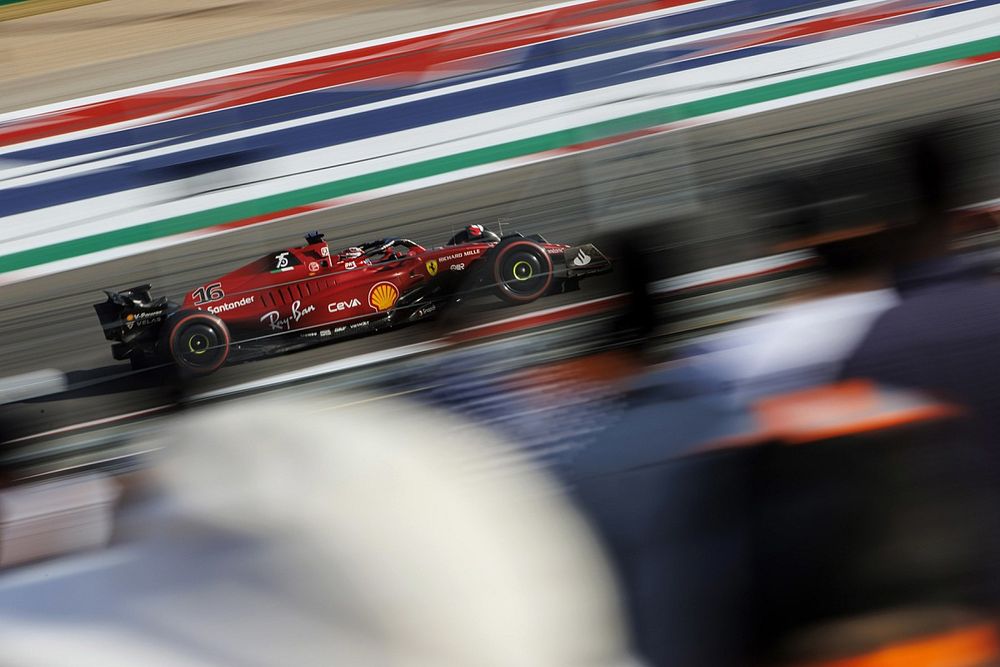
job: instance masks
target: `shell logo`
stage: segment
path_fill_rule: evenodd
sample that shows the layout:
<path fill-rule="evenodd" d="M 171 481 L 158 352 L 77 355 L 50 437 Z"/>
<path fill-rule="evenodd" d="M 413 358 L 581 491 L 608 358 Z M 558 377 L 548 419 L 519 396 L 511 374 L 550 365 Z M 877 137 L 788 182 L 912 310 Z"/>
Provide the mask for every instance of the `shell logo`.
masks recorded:
<path fill-rule="evenodd" d="M 399 295 L 398 289 L 393 283 L 387 282 L 379 282 L 372 287 L 369 293 L 368 301 L 370 306 L 377 311 L 383 311 L 392 307 L 398 299 Z"/>

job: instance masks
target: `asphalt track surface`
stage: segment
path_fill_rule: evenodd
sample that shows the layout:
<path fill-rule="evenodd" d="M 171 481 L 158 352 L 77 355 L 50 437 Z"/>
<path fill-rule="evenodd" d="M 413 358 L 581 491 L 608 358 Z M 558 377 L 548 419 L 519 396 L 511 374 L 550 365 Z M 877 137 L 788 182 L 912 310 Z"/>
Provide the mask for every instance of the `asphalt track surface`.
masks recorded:
<path fill-rule="evenodd" d="M 189 289 L 275 249 L 299 244 L 304 232 L 322 229 L 333 247 L 389 235 L 407 236 L 425 245 L 439 245 L 464 224 L 481 223 L 511 231 L 542 234 L 554 241 L 573 243 L 603 238 L 632 223 L 665 221 L 674 260 L 665 273 L 685 272 L 766 254 L 769 242 L 733 187 L 749 177 L 817 159 L 863 142 L 880 128 L 961 113 L 983 126 L 975 143 L 965 148 L 972 164 L 964 182 L 963 201 L 971 203 L 1000 197 L 1000 63 L 993 63 L 717 124 L 692 128 L 619 146 L 239 231 L 154 252 L 5 287 L 0 316 L 0 377 L 46 368 L 65 370 L 74 392 L 5 408 L 19 425 L 18 434 L 32 433 L 163 404 L 169 397 L 161 381 L 150 374 L 130 375 L 127 363 L 113 361 L 92 308 L 105 288 L 124 288 L 150 281 L 155 293 L 177 299 Z M 386 333 L 228 367 L 198 382 L 197 390 L 207 391 L 358 354 L 428 340 L 443 333 L 439 325 L 421 324 Z M 465 306 L 458 319 L 462 326 L 613 293 L 617 289 L 612 276 L 585 283 L 579 292 L 547 298 L 532 305 L 510 308 L 488 298 Z M 694 219 L 683 215 L 695 203 L 703 214 Z"/>

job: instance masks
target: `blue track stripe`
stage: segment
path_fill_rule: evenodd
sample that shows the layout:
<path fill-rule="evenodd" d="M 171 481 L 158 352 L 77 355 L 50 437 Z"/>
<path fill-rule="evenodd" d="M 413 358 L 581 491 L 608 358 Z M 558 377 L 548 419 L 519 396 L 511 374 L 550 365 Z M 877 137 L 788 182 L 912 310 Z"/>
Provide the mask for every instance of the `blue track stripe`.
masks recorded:
<path fill-rule="evenodd" d="M 800 45 L 800 41 L 789 41 L 700 56 L 703 47 L 696 44 L 644 52 L 483 87 L 330 120 L 317 122 L 233 141 L 221 142 L 164 156 L 139 160 L 97 172 L 4 191 L 0 197 L 0 215 L 10 215 L 87 198 L 180 179 L 216 168 L 286 156 L 376 136 L 544 100 L 787 49 Z M 940 8 L 920 15 L 948 13 L 996 4 L 997 0 L 972 0 L 964 4 Z"/>
<path fill-rule="evenodd" d="M 161 142 L 166 145 L 205 138 L 215 135 L 395 99 L 416 93 L 444 88 L 453 84 L 486 79 L 501 74 L 521 72 L 674 38 L 693 35 L 771 16 L 801 11 L 835 4 L 830 0 L 737 0 L 729 3 L 636 22 L 603 31 L 563 38 L 505 52 L 501 55 L 508 63 L 458 77 L 416 85 L 372 90 L 374 82 L 368 81 L 359 86 L 347 85 L 252 104 L 105 134 L 12 152 L 4 156 L 10 160 L 36 162 L 61 159 L 109 150 L 116 150 L 146 142 Z"/>

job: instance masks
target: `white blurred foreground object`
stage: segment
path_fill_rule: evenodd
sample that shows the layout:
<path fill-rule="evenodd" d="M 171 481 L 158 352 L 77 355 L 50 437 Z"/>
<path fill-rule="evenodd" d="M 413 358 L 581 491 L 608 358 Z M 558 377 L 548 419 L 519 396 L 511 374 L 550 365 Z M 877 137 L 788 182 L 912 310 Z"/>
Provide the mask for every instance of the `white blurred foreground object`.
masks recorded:
<path fill-rule="evenodd" d="M 167 500 L 145 518 L 133 545 L 114 554 L 117 560 L 78 573 L 21 582 L 0 580 L 0 637 L 4 665 L 295 665 L 516 666 L 575 667 L 623 665 L 628 662 L 619 608 L 609 572 L 586 527 L 547 479 L 487 435 L 404 403 L 382 400 L 335 409 L 329 402 L 245 402 L 179 420 L 162 436 L 171 455 L 161 469 Z"/>
<path fill-rule="evenodd" d="M 117 487 L 111 480 L 99 474 L 87 474 L 68 478 L 13 486 L 0 491 L 0 568 L 82 550 L 99 548 L 107 545 L 112 533 L 113 507 L 118 495 Z"/>
<path fill-rule="evenodd" d="M 65 391 L 67 384 L 65 374 L 60 371 L 52 369 L 45 369 L 15 376 L 0 378 L 0 404 L 26 400 L 49 394 Z"/>

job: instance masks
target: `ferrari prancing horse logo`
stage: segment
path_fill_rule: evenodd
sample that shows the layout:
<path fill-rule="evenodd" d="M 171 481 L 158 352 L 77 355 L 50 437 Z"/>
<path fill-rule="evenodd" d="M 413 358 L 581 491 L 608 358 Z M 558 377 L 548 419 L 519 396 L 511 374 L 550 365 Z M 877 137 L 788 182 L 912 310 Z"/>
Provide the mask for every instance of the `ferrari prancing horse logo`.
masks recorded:
<path fill-rule="evenodd" d="M 425 264 L 428 274 L 432 277 L 436 275 L 438 271 L 438 260 L 430 260 Z"/>

